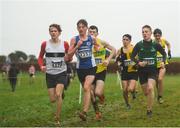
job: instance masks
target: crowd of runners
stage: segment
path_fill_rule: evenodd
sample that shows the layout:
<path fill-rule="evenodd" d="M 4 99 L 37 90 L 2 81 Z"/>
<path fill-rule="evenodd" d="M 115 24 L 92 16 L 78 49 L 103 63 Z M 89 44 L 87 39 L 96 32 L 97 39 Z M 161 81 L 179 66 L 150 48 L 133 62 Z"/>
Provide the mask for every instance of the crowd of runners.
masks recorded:
<path fill-rule="evenodd" d="M 95 112 L 95 116 L 98 120 L 102 118 L 101 110 L 99 110 L 99 105 L 104 104 L 105 100 L 104 90 L 107 67 L 113 57 L 117 58 L 115 62 L 119 65 L 119 72 L 121 76 L 121 79 L 123 91 L 123 97 L 127 108 L 130 109 L 132 107 L 129 102 L 128 93 L 132 94 L 133 98 L 136 99 L 136 86 L 138 80 L 140 84 L 144 94 L 147 98 L 147 116 L 150 117 L 152 116 L 152 110 L 154 99 L 154 87 L 156 87 L 158 94 L 157 99 L 160 104 L 163 103 L 163 78 L 165 74 L 166 70 L 167 59 L 170 59 L 171 57 L 170 43 L 166 40 L 162 38 L 162 31 L 159 29 L 152 30 L 151 26 L 145 24 L 142 28 L 142 39 L 134 47 L 131 41 L 133 37 L 129 34 L 124 34 L 122 37 L 122 47 L 116 50 L 113 46 L 113 42 L 108 42 L 98 38 L 98 27 L 94 25 L 88 26 L 87 20 L 80 19 L 77 23 L 78 34 L 71 39 L 70 44 L 66 41 L 62 40 L 60 37 L 62 31 L 60 25 L 56 24 L 51 24 L 49 27 L 49 33 L 51 38 L 49 40 L 42 42 L 41 47 L 40 53 L 38 59 L 38 63 L 42 71 L 46 73 L 46 80 L 49 96 L 52 106 L 56 105 L 56 110 L 54 114 L 54 117 L 57 123 L 60 124 L 60 118 L 61 114 L 62 102 L 64 95 L 64 89 L 66 89 L 68 85 L 67 82 L 67 63 L 72 61 L 74 54 L 77 58 L 76 68 L 78 77 L 83 89 L 83 106 L 82 110 L 78 114 L 81 120 L 86 121 L 90 104 L 92 104 Z M 166 45 L 168 49 L 168 58 L 165 50 Z M 43 59 L 45 55 L 46 64 L 45 65 Z M 153 33 L 154 38 L 151 37 Z"/>

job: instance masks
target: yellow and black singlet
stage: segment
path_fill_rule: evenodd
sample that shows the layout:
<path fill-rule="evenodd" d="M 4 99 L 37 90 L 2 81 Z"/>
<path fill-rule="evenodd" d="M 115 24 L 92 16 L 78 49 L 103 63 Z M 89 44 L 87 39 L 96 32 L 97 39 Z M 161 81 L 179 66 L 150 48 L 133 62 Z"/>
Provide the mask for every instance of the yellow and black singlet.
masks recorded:
<path fill-rule="evenodd" d="M 161 62 L 163 62 L 163 57 L 161 53 L 159 52 L 157 52 L 157 68 L 161 68 L 160 67 Z M 166 43 L 165 39 L 161 39 L 161 41 L 159 43 L 163 48 L 165 51 Z M 167 58 L 166 60 L 166 64 L 168 64 Z M 158 43 L 158 42 L 157 41 L 157 43 Z"/>
<path fill-rule="evenodd" d="M 123 47 L 121 47 L 120 52 L 120 59 L 119 59 L 121 63 L 121 71 L 124 72 L 137 72 L 137 70 L 134 65 L 136 64 L 129 58 L 131 58 L 132 50 L 133 52 L 133 48 L 132 44 L 130 48 L 126 53 L 123 51 Z"/>

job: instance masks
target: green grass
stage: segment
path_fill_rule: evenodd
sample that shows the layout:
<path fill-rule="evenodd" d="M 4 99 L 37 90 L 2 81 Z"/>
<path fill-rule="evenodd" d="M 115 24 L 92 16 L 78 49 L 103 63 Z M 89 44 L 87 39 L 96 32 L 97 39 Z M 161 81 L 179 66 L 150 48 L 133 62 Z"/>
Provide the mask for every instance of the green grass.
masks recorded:
<path fill-rule="evenodd" d="M 174 57 L 169 61 L 172 62 L 180 62 L 180 57 Z"/>
<path fill-rule="evenodd" d="M 165 85 L 164 90 L 164 96 L 165 102 L 160 105 L 155 101 L 153 109 L 153 117 L 150 119 L 146 117 L 146 99 L 143 95 L 140 87 L 138 85 L 138 92 L 137 99 L 133 100 L 129 100 L 132 106 L 132 110 L 127 110 L 125 107 L 124 101 L 122 97 L 122 91 L 116 81 L 116 74 L 108 74 L 105 87 L 106 105 L 101 108 L 103 115 L 102 121 L 96 121 L 92 106 L 88 114 L 88 119 L 85 123 L 78 118 L 77 114 L 82 108 L 82 104 L 78 104 L 79 92 L 79 83 L 77 78 L 73 81 L 68 89 L 65 93 L 65 99 L 63 102 L 62 114 L 61 118 L 62 126 L 68 127 L 69 126 L 75 126 L 84 127 L 89 126 L 93 127 L 114 126 L 121 126 L 126 127 L 131 126 L 145 126 L 180 126 L 180 99 L 179 101 L 180 93 L 179 89 L 180 87 L 180 75 L 174 76 L 166 76 L 164 81 Z M 15 94 L 10 91 L 10 86 L 8 82 L 2 83 L 2 80 L 0 80 L 0 126 L 4 127 L 27 126 L 34 127 L 45 126 L 55 126 L 53 121 L 52 110 L 47 91 L 44 75 L 40 74 L 37 74 L 35 83 L 33 85 L 29 85 L 29 78 L 27 74 L 22 74 L 18 77 L 22 77 L 18 83 Z"/>

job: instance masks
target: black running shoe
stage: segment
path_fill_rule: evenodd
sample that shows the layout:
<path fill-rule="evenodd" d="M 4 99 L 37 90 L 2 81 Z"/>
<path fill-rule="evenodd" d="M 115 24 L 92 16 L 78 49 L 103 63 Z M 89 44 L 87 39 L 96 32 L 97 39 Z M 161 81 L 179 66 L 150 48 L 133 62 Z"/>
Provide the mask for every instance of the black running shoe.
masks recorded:
<path fill-rule="evenodd" d="M 150 119 L 152 116 L 152 111 L 151 110 L 147 110 L 147 115 Z"/>
<path fill-rule="evenodd" d="M 129 111 L 131 109 L 131 105 L 130 104 L 126 104 L 128 105 L 126 106 Z"/>

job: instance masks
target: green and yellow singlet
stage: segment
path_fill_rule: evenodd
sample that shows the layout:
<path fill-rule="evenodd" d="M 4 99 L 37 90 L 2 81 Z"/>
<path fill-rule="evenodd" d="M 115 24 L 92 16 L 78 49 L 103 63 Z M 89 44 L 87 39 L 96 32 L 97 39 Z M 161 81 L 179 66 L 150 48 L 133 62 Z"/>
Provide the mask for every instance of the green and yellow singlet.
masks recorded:
<path fill-rule="evenodd" d="M 98 51 L 96 51 L 93 47 L 93 53 L 95 58 L 96 66 L 97 64 L 97 69 L 96 73 L 103 72 L 101 71 L 107 70 L 107 67 L 102 64 L 104 63 L 102 63 L 105 59 L 106 53 L 106 49 L 105 49 L 103 44 L 102 44 L 100 39 L 97 38 L 96 40 L 98 45 L 100 46 L 98 47 L 100 47 Z"/>

